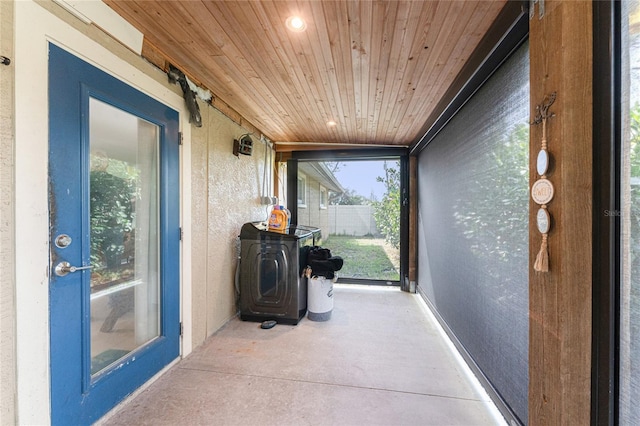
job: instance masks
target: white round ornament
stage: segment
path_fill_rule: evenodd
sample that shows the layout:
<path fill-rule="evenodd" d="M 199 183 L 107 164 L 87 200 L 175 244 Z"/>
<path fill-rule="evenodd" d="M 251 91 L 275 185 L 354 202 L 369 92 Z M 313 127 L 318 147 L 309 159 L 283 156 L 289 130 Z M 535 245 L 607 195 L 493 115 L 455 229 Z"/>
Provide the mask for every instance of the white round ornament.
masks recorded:
<path fill-rule="evenodd" d="M 549 155 L 547 150 L 543 149 L 539 151 L 537 158 L 537 172 L 539 176 L 545 175 L 548 170 L 549 164 Z"/>
<path fill-rule="evenodd" d="M 541 205 L 545 205 L 549 203 L 553 198 L 554 194 L 554 189 L 553 185 L 549 180 L 545 178 L 541 178 L 534 183 L 531 189 L 531 194 L 532 198 L 537 204 Z"/>
<path fill-rule="evenodd" d="M 540 208 L 537 213 L 536 217 L 536 221 L 537 227 L 540 233 L 545 234 L 549 233 L 550 227 L 550 216 L 547 210 L 543 208 Z"/>

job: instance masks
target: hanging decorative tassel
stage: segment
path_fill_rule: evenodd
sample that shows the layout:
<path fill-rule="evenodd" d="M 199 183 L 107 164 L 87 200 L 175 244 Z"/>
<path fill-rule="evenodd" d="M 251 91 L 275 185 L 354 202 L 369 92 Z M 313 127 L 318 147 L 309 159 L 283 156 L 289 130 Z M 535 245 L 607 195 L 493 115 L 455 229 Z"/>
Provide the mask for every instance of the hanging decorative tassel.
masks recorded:
<path fill-rule="evenodd" d="M 548 244 L 547 239 L 548 241 L 548 234 L 544 233 L 546 234 L 542 234 L 542 241 L 541 245 L 540 250 L 537 255 L 534 265 L 534 270 L 537 272 L 549 272 L 549 261 Z"/>
<path fill-rule="evenodd" d="M 536 219 L 536 224 L 539 231 L 542 235 L 542 239 L 541 246 L 534 263 L 534 270 L 537 272 L 549 272 L 549 259 L 548 236 L 551 225 L 551 218 L 546 206 L 552 201 L 554 194 L 554 186 L 547 177 L 550 157 L 547 145 L 547 120 L 555 115 L 549 112 L 549 108 L 554 102 L 556 98 L 556 92 L 545 98 L 542 103 L 536 107 L 537 113 L 531 125 L 542 124 L 542 131 L 541 148 L 538 154 L 536 168 L 540 177 L 533 185 L 531 189 L 531 195 L 534 201 L 540 205 Z"/>

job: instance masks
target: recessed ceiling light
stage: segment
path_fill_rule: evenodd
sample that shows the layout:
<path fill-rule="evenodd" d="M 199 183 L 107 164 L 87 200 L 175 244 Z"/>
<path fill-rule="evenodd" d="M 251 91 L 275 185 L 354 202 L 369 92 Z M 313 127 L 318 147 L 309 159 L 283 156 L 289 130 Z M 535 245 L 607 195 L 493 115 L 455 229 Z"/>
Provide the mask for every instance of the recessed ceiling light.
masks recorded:
<path fill-rule="evenodd" d="M 332 127 L 337 126 L 337 123 L 334 121 L 329 121 L 325 124 L 327 124 L 327 126 Z"/>
<path fill-rule="evenodd" d="M 293 15 L 295 16 L 290 16 L 286 21 L 286 25 L 288 29 L 294 32 L 301 32 L 305 30 L 306 28 L 306 23 L 301 17 L 297 16 Z"/>

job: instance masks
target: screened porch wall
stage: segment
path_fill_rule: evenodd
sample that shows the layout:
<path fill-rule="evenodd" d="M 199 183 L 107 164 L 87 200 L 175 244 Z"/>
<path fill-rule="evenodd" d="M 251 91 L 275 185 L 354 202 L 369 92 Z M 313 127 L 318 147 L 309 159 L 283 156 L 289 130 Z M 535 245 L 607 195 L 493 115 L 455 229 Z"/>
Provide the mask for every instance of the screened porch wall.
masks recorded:
<path fill-rule="evenodd" d="M 528 153 L 529 73 L 528 44 L 525 44 L 503 65 L 420 154 L 418 161 L 418 289 L 442 319 L 519 421 L 526 424 L 528 416 L 528 254 L 528 211 Z"/>

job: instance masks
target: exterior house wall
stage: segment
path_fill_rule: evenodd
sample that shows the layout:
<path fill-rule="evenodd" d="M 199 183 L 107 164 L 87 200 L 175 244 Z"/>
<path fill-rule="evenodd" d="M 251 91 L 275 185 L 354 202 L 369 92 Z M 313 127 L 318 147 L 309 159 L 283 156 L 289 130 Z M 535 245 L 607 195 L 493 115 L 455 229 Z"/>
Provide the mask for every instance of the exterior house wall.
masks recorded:
<path fill-rule="evenodd" d="M 315 186 L 317 187 L 318 205 L 318 226 L 322 231 L 322 237 L 324 241 L 328 240 L 330 232 L 329 231 L 328 192 L 327 189 L 323 187 L 325 192 L 325 204 L 322 206 L 320 202 L 321 198 L 321 184 L 319 183 Z"/>
<path fill-rule="evenodd" d="M 3 260 L 0 265 L 0 424 L 12 424 L 15 418 L 16 363 L 15 352 L 15 280 L 14 261 L 15 257 L 14 246 L 15 238 L 14 229 L 15 219 L 13 207 L 14 191 L 13 168 L 14 160 L 13 91 L 14 67 L 0 65 L 0 251 L 0 255 Z M 10 1 L 1 1 L 0 6 L 0 54 L 13 59 L 13 10 L 14 3 Z"/>
<path fill-rule="evenodd" d="M 192 217 L 193 235 L 192 239 L 193 319 L 193 347 L 197 346 L 236 314 L 234 281 L 237 262 L 237 240 L 242 224 L 252 221 L 267 221 L 266 206 L 260 205 L 263 172 L 265 164 L 265 151 L 263 144 L 254 140 L 253 155 L 235 157 L 232 153 L 233 140 L 247 131 L 212 107 L 200 102 L 203 121 L 202 128 L 192 128 Z M 267 179 L 271 179 L 267 170 Z"/>
<path fill-rule="evenodd" d="M 306 194 L 307 198 L 306 207 L 298 207 L 298 224 L 304 226 L 306 225 L 320 228 L 323 240 L 327 239 L 329 235 L 329 217 L 328 208 L 320 208 L 320 182 L 307 175 L 306 188 Z"/>

